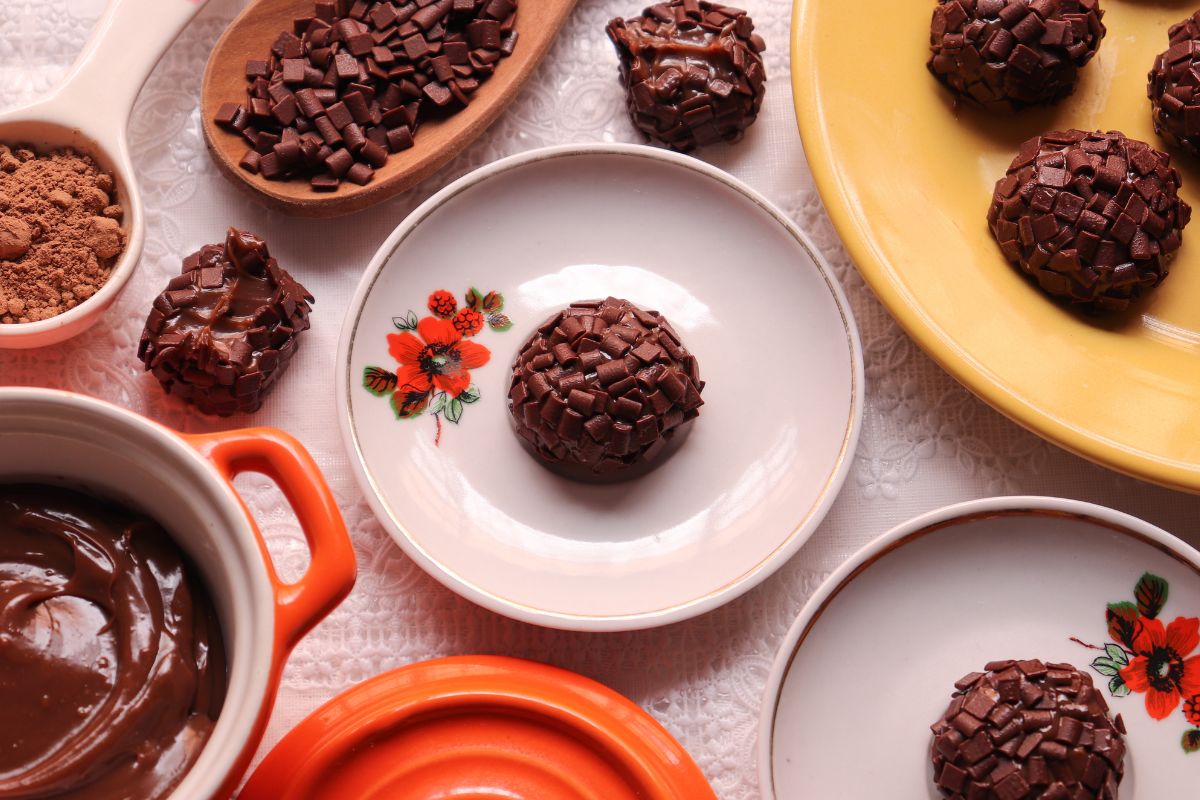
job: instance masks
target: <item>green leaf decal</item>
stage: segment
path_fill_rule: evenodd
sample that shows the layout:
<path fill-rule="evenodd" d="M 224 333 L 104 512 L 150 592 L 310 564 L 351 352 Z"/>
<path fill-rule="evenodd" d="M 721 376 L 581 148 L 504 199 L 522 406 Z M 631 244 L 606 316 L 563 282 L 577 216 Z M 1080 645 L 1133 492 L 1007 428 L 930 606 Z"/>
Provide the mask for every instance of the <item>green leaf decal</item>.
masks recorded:
<path fill-rule="evenodd" d="M 1137 609 L 1144 617 L 1153 619 L 1160 613 L 1168 598 L 1168 585 L 1166 580 L 1146 571 L 1139 580 L 1135 588 L 1135 598 L 1137 602 Z"/>
<path fill-rule="evenodd" d="M 442 412 L 445 406 L 447 397 L 445 393 L 441 392 L 436 395 L 430 404 L 428 411 L 432 414 L 437 414 Z"/>
<path fill-rule="evenodd" d="M 501 313 L 488 314 L 487 320 L 489 325 L 493 331 L 499 332 L 503 332 L 512 328 L 513 324 L 511 320 L 508 316 Z"/>
<path fill-rule="evenodd" d="M 415 313 L 410 310 L 405 316 L 401 317 L 397 316 L 392 318 L 392 322 L 395 328 L 402 331 L 414 331 L 417 329 L 418 319 Z"/>
<path fill-rule="evenodd" d="M 363 372 L 363 386 L 373 395 L 382 397 L 393 391 L 397 383 L 397 375 L 380 367 L 372 366 L 366 366 Z"/>
<path fill-rule="evenodd" d="M 503 295 L 494 291 L 492 291 L 483 297 L 481 304 L 481 310 L 486 314 L 497 313 L 503 309 L 504 301 Z"/>
<path fill-rule="evenodd" d="M 1116 644 L 1108 643 L 1105 648 L 1108 658 L 1121 667 L 1127 666 L 1129 662 L 1127 652 Z"/>
<path fill-rule="evenodd" d="M 1106 618 L 1110 637 L 1116 642 L 1130 648 L 1137 634 L 1139 626 L 1137 606 L 1129 602 L 1109 603 L 1106 610 Z"/>
<path fill-rule="evenodd" d="M 1183 735 L 1181 744 L 1185 753 L 1192 753 L 1200 751 L 1200 728 L 1194 728 L 1186 731 Z"/>
<path fill-rule="evenodd" d="M 1099 657 L 1093 661 L 1091 665 L 1094 670 L 1100 674 L 1107 677 L 1118 676 L 1121 667 L 1112 660 L 1106 657 Z"/>
<path fill-rule="evenodd" d="M 457 424 L 461 419 L 464 407 L 461 399 L 455 398 L 448 403 L 445 409 L 445 416 L 448 421 Z"/>
<path fill-rule="evenodd" d="M 1109 685 L 1109 690 L 1113 697 L 1124 697 L 1130 695 L 1131 691 L 1122 678 L 1118 675 L 1110 680 Z"/>
<path fill-rule="evenodd" d="M 466 306 L 480 312 L 483 306 L 484 296 L 476 288 L 472 287 L 465 295 Z"/>
<path fill-rule="evenodd" d="M 461 393 L 457 398 L 464 404 L 471 404 L 476 402 L 481 398 L 481 393 L 477 386 L 473 385 Z"/>
<path fill-rule="evenodd" d="M 429 393 L 425 391 L 418 391 L 402 388 L 392 393 L 390 404 L 398 419 L 411 419 L 420 415 L 426 410 L 429 400 Z"/>

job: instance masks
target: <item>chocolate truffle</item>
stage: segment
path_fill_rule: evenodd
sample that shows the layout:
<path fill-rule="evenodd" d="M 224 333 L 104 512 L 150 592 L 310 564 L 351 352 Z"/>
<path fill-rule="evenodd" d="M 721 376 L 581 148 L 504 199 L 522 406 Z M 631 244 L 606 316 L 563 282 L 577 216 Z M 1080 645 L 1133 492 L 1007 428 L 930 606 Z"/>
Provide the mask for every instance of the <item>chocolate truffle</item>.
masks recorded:
<path fill-rule="evenodd" d="M 657 312 L 644 310 L 627 301 L 609 297 L 603 301 L 578 302 L 552 316 L 524 343 L 513 364 L 508 403 L 515 429 L 524 444 L 545 464 L 568 477 L 595 482 L 627 479 L 647 472 L 674 439 L 677 443 L 700 411 L 702 387 L 696 358 L 688 352 L 667 320 Z"/>
<path fill-rule="evenodd" d="M 1052 104 L 1072 93 L 1077 82 L 1078 72 L 1094 55 L 1106 32 L 1098 0 L 941 0 L 933 13 L 930 37 L 931 55 L 927 65 L 931 73 L 954 93 L 972 103 L 994 111 L 1018 111 L 1025 107 Z"/>
<path fill-rule="evenodd" d="M 1169 261 L 1181 244 L 1181 232 L 1190 219 L 1191 209 L 1178 195 L 1182 179 L 1167 155 L 1115 131 L 1105 133 L 1071 130 L 1034 137 L 1023 144 L 1004 177 L 997 182 L 987 221 L 1006 258 L 1034 279 L 1045 292 L 1093 310 L 1121 310 L 1166 278 Z"/>
<path fill-rule="evenodd" d="M 1101 692 L 1094 688 L 1091 677 L 1068 664 L 1046 663 L 1035 659 L 995 661 L 957 681 L 950 705 L 934 725 L 931 752 L 936 785 L 943 796 L 954 798 L 996 798 L 1003 800 L 1073 800 L 1084 797 L 1100 800 L 1116 800 L 1124 769 L 1124 727 L 1119 715 L 1113 722 Z"/>
<path fill-rule="evenodd" d="M 626 90 L 628 109 L 634 125 L 649 138 L 681 152 L 720 141 L 737 142 L 757 117 L 765 91 L 765 72 L 761 55 L 765 45 L 745 11 L 699 0 L 676 0 L 647 7 L 640 17 L 612 19 L 606 29 L 619 54 L 621 78 Z"/>
<path fill-rule="evenodd" d="M 1187 19 L 1169 28 L 1169 48 L 1157 57 L 1149 74 L 1147 92 L 1152 108 L 1152 117 L 1155 131 L 1166 140 L 1177 145 L 1193 155 L 1200 155 L 1200 40 L 1200 10 Z"/>
<path fill-rule="evenodd" d="M 252 234 L 231 228 L 223 245 L 208 245 L 184 259 L 181 272 L 154 301 L 139 344 L 139 357 L 169 393 L 194 404 L 200 411 L 223 416 L 258 410 L 265 395 L 285 369 L 299 344 L 299 334 L 310 326 L 308 318 L 313 297 L 270 256 L 265 242 Z"/>

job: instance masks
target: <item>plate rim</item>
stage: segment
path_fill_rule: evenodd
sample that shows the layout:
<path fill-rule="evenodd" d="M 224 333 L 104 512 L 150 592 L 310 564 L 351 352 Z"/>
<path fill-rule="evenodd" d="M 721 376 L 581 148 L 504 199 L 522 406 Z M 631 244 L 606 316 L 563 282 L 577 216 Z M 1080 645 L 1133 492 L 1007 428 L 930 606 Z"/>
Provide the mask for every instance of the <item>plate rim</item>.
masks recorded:
<path fill-rule="evenodd" d="M 984 498 L 951 504 L 919 515 L 897 525 L 864 546 L 832 572 L 803 606 L 784 637 L 768 674 L 758 721 L 758 774 L 763 800 L 777 800 L 773 770 L 774 730 L 784 682 L 804 640 L 827 606 L 860 574 L 874 563 L 900 547 L 944 527 L 1007 515 L 1068 517 L 1100 525 L 1139 539 L 1181 562 L 1200 574 L 1200 551 L 1164 529 L 1133 515 L 1094 503 L 1061 497 L 1026 495 L 1014 495 Z"/>
<path fill-rule="evenodd" d="M 612 687 L 574 671 L 533 660 L 499 655 L 454 655 L 406 664 L 366 678 L 320 704 L 283 735 L 249 776 L 248 787 L 269 760 L 298 752 L 306 756 L 301 763 L 333 760 L 345 748 L 354 749 L 357 735 L 370 735 L 378 727 L 391 727 L 397 712 L 412 722 L 429 712 L 446 712 L 450 706 L 468 708 L 505 707 L 512 711 L 539 709 L 550 724 L 564 724 L 564 717 L 590 724 L 591 730 L 567 729 L 598 750 L 605 747 L 627 767 L 654 784 L 652 797 L 664 800 L 680 790 L 717 800 L 707 779 L 685 746 L 643 708 Z M 272 795 L 295 799 L 302 774 L 296 771 L 293 783 L 285 787 L 270 784 Z M 319 735 L 302 737 L 313 728 L 319 728 Z"/>
<path fill-rule="evenodd" d="M 865 371 L 861 340 L 851 306 L 829 262 L 804 231 L 770 200 L 738 178 L 696 158 L 645 145 L 622 143 L 586 143 L 542 147 L 507 156 L 469 171 L 424 201 L 398 224 L 372 257 L 352 297 L 341 328 L 335 364 L 335 397 L 341 437 L 357 482 L 375 516 L 389 535 L 422 569 L 452 591 L 489 610 L 520 621 L 563 630 L 610 632 L 646 629 L 692 618 L 721 606 L 753 588 L 784 565 L 812 535 L 828 513 L 849 474 L 863 424 Z M 760 562 L 733 580 L 698 597 L 664 608 L 619 615 L 585 615 L 532 607 L 500 596 L 471 582 L 428 554 L 382 499 L 358 443 L 351 411 L 350 353 L 367 298 L 392 255 L 415 228 L 449 200 L 483 181 L 537 162 L 554 159 L 601 155 L 643 158 L 687 169 L 734 190 L 772 218 L 809 256 L 828 289 L 843 324 L 850 356 L 851 399 L 846 431 L 836 462 L 815 502 L 788 536 Z"/>
<path fill-rule="evenodd" d="M 806 18 L 812 16 L 810 9 L 830 0 L 793 0 L 790 34 L 790 81 L 799 132 L 816 187 L 837 233 L 865 282 L 900 327 L 944 370 L 968 390 L 1009 419 L 1063 449 L 1102 466 L 1142 480 L 1191 493 L 1200 493 L 1200 464 L 1191 464 L 1142 450 L 1105 437 L 1104 432 L 1073 424 L 1034 404 L 1007 385 L 939 328 L 921 306 L 892 276 L 898 271 L 890 266 L 889 259 L 872 244 L 869 236 L 860 236 L 856 218 L 855 206 L 841 184 L 829 155 L 830 141 L 817 86 L 817 70 L 800 69 L 802 54 L 810 49 L 818 27 Z"/>

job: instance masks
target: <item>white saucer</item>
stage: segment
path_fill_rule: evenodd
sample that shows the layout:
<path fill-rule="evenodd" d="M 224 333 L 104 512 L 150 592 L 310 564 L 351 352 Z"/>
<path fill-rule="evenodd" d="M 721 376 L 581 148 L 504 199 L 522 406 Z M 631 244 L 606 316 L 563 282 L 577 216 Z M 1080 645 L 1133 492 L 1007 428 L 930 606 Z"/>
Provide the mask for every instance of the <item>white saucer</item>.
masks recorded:
<path fill-rule="evenodd" d="M 1200 753 L 1184 752 L 1184 735 L 1191 730 L 1200 748 L 1200 730 L 1186 719 L 1182 701 L 1162 721 L 1150 718 L 1144 693 L 1128 692 L 1109 683 L 1121 673 L 1100 658 L 1133 661 L 1109 633 L 1105 612 L 1109 603 L 1136 603 L 1135 590 L 1146 572 L 1164 579 L 1168 592 L 1156 618 L 1168 630 L 1175 619 L 1200 616 L 1200 552 L 1142 520 L 1092 504 L 1051 498 L 1007 497 L 964 503 L 921 516 L 880 537 L 839 568 L 807 603 L 780 651 L 770 677 L 760 723 L 760 772 L 764 800 L 815 800 L 819 798 L 929 800 L 941 797 L 932 782 L 930 727 L 948 706 L 954 682 L 992 660 L 1035 658 L 1070 663 L 1087 672 L 1128 729 L 1125 778 L 1120 787 L 1121 800 L 1157 800 L 1184 796 L 1200 774 Z M 1184 653 L 1200 668 L 1200 649 Z"/>
<path fill-rule="evenodd" d="M 861 348 L 848 305 L 834 277 L 807 238 L 784 215 L 743 184 L 698 160 L 645 146 L 598 145 L 541 149 L 499 161 L 467 175 L 428 200 L 397 228 L 371 262 L 351 304 L 339 347 L 337 385 L 339 416 L 353 466 L 375 513 L 407 554 L 449 587 L 489 609 L 536 624 L 580 630 L 621 630 L 654 626 L 694 616 L 728 601 L 763 580 L 799 549 L 822 519 L 847 474 L 861 422 L 863 381 Z M 616 485 L 590 486 L 557 477 L 526 453 L 511 429 L 507 407 L 508 368 L 522 342 L 551 314 L 573 301 L 614 295 L 664 313 L 699 360 L 706 403 L 683 446 L 648 476 Z M 449 290 L 460 308 L 470 288 L 502 294 L 509 331 L 483 329 L 458 355 L 477 363 L 490 350 L 486 365 L 470 370 L 471 391 L 433 417 L 432 408 L 414 419 L 397 419 L 389 400 L 390 374 L 407 375 L 389 349 L 388 334 L 405 336 L 395 329 L 431 315 L 425 300 L 436 290 Z M 385 395 L 376 397 L 362 386 L 367 367 L 377 367 L 375 387 Z M 460 390 L 461 382 L 443 380 L 443 389 Z M 446 323 L 426 323 L 429 334 Z"/>

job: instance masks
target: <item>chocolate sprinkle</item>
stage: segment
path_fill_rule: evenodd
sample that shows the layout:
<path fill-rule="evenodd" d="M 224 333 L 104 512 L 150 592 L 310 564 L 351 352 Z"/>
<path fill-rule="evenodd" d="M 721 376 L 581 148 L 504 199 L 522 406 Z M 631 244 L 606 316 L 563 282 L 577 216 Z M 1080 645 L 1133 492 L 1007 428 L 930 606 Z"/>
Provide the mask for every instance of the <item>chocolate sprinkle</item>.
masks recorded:
<path fill-rule="evenodd" d="M 1189 18 L 1169 28 L 1169 48 L 1157 57 L 1148 76 L 1147 94 L 1151 102 L 1154 128 L 1157 134 L 1193 155 L 1200 155 L 1200 10 Z"/>
<path fill-rule="evenodd" d="M 663 453 L 664 447 L 698 416 L 704 382 L 700 380 L 696 358 L 684 348 L 672 326 L 657 312 L 644 310 L 627 301 L 609 297 L 603 301 L 577 302 L 552 317 L 524 344 L 513 365 L 508 404 L 517 433 L 542 462 L 569 477 L 591 481 L 619 480 L 639 474 Z"/>
<path fill-rule="evenodd" d="M 1033 659 L 996 661 L 986 665 L 984 673 L 971 673 L 956 683 L 950 706 L 932 729 L 931 755 L 936 783 L 943 796 L 958 800 L 1116 800 L 1124 771 L 1125 746 L 1119 714 L 1115 723 L 1108 715 L 1108 707 L 1101 692 L 1094 688 L 1091 677 L 1068 664 L 1043 662 Z"/>
<path fill-rule="evenodd" d="M 208 245 L 184 259 L 182 271 L 154 301 L 139 343 L 138 356 L 169 393 L 196 405 L 203 412 L 222 416 L 258 410 L 266 394 L 286 368 L 299 345 L 299 334 L 310 326 L 308 318 L 313 297 L 270 256 L 265 242 L 252 234 L 231 228 L 223 245 Z"/>
<path fill-rule="evenodd" d="M 989 225 L 1006 258 L 1034 278 L 1045 292 L 1095 310 L 1121 310 L 1166 278 L 1169 261 L 1182 243 L 1182 230 L 1190 220 L 1191 208 L 1178 195 L 1182 179 L 1167 155 L 1115 131 L 1106 133 L 1072 130 L 1045 134 L 1025 142 L 1004 177 L 997 182 L 988 216 Z"/>
<path fill-rule="evenodd" d="M 941 0 L 933 13 L 930 36 L 931 55 L 927 65 L 930 72 L 953 92 L 973 104 L 995 111 L 1017 111 L 1028 106 L 1053 104 L 1070 94 L 1076 86 L 1079 70 L 1091 60 L 1106 32 L 1098 0 Z"/>
<path fill-rule="evenodd" d="M 766 76 L 761 55 L 765 45 L 745 11 L 699 0 L 675 0 L 646 8 L 640 17 L 612 19 L 605 30 L 619 52 L 621 78 L 626 90 L 628 111 L 635 126 L 650 138 L 682 152 L 719 141 L 738 142 L 757 116 L 763 100 Z"/>

